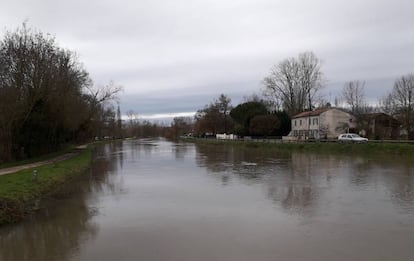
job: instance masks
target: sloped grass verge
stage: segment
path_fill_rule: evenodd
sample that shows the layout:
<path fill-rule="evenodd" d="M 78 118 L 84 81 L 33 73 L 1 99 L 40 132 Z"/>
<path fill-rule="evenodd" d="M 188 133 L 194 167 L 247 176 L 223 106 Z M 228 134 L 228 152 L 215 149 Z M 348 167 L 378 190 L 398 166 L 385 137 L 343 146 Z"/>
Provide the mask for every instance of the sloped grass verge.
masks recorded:
<path fill-rule="evenodd" d="M 203 144 L 207 144 L 219 146 L 232 146 L 268 150 L 292 152 L 296 151 L 318 153 L 332 153 L 352 155 L 359 155 L 363 154 L 368 155 L 377 155 L 400 156 L 410 156 L 414 155 L 414 144 L 410 143 L 383 143 L 369 142 L 365 144 L 342 143 L 334 142 L 274 142 L 252 141 L 227 141 L 211 139 L 195 139 L 185 139 L 186 142 L 193 142 Z"/>
<path fill-rule="evenodd" d="M 4 163 L 0 164 L 0 169 L 18 166 L 21 165 L 33 163 L 50 159 L 55 157 L 60 156 L 69 152 L 73 150 L 74 148 L 74 146 L 68 146 L 64 148 L 63 149 L 56 152 L 50 153 L 40 156 L 33 158 L 22 160 Z"/>
<path fill-rule="evenodd" d="M 59 190 L 65 182 L 85 172 L 91 164 L 92 156 L 93 146 L 88 146 L 88 148 L 82 151 L 77 155 L 67 160 L 17 172 L 0 176 L 0 225 L 11 223 L 16 223 L 35 210 L 36 202 L 40 199 Z M 37 178 L 33 178 L 33 172 L 35 168 L 37 171 Z"/>

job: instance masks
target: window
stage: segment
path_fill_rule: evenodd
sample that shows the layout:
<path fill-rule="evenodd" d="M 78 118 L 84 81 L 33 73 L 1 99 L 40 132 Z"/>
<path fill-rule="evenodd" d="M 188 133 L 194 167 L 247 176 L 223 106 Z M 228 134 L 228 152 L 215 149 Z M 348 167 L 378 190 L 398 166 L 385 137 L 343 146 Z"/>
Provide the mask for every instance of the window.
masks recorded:
<path fill-rule="evenodd" d="M 302 124 L 302 120 L 300 120 L 299 123 L 300 127 Z"/>
<path fill-rule="evenodd" d="M 294 120 L 294 126 L 297 126 L 297 122 L 298 121 Z"/>

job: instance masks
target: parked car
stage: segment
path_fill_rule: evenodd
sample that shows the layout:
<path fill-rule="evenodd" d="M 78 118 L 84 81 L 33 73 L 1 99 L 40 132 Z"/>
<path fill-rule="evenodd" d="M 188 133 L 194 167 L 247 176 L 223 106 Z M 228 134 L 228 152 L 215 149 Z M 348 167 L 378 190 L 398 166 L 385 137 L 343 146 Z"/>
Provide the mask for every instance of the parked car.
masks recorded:
<path fill-rule="evenodd" d="M 347 142 L 360 143 L 364 143 L 368 142 L 368 139 L 360 136 L 357 134 L 351 133 L 347 133 L 345 134 L 340 134 L 338 137 L 338 141 L 341 142 Z"/>

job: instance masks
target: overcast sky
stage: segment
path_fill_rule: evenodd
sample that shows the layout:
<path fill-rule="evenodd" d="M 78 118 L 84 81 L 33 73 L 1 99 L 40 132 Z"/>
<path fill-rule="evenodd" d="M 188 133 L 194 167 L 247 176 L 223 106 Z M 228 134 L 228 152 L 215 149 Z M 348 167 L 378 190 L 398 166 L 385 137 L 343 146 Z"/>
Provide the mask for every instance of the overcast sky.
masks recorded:
<path fill-rule="evenodd" d="M 1 35 L 7 30 L 13 30 L 27 20 L 30 26 L 55 36 L 60 46 L 75 51 L 97 85 L 105 84 L 112 80 L 125 87 L 121 97 L 121 108 L 123 112 L 132 110 L 142 115 L 195 112 L 221 93 L 228 94 L 236 105 L 242 97 L 261 92 L 261 81 L 268 73 L 272 65 L 305 51 L 313 51 L 323 62 L 322 69 L 328 81 L 324 90 L 325 99 L 333 101 L 346 81 L 358 79 L 366 81 L 366 97 L 373 101 L 390 90 L 396 77 L 414 71 L 414 1 L 410 0 L 288 0 L 131 0 L 127 1 L 89 0 L 72 0 L 68 1 L 50 0 L 0 0 L 0 15 Z"/>

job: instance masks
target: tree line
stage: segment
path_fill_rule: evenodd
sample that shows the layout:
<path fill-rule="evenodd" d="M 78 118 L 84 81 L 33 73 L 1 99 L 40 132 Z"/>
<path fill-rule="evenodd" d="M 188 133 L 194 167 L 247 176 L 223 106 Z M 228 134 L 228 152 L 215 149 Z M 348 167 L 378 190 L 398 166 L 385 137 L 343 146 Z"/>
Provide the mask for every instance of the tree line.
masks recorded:
<path fill-rule="evenodd" d="M 23 24 L 23 25 L 14 31 L 7 31 L 0 43 L 0 163 L 4 162 L 32 157 L 58 150 L 67 144 L 75 142 L 83 142 L 89 140 L 104 130 L 112 127 L 115 129 L 121 127 L 116 124 L 117 113 L 114 106 L 111 102 L 122 88 L 113 83 L 100 87 L 95 86 L 74 52 L 59 47 L 54 38 Z M 118 123 L 120 120 L 120 113 L 118 112 Z"/>
<path fill-rule="evenodd" d="M 24 25 L 13 31 L 7 31 L 0 43 L 0 163 L 32 157 L 59 150 L 68 144 L 89 141 L 94 138 L 135 137 L 163 136 L 173 138 L 188 133 L 201 136 L 212 135 L 219 133 L 233 133 L 244 136 L 282 136 L 290 133 L 290 118 L 297 113 L 331 105 L 321 96 L 321 91 L 326 84 L 326 80 L 321 68 L 322 62 L 313 52 L 307 52 L 283 60 L 271 67 L 269 74 L 262 81 L 263 89 L 261 95 L 252 95 L 236 106 L 232 106 L 230 97 L 223 94 L 197 111 L 194 118 L 176 117 L 170 126 L 162 126 L 146 121 L 141 122 L 130 113 L 125 125 L 123 125 L 117 95 L 123 88 L 111 82 L 104 86 L 95 85 L 75 53 L 69 50 L 59 47 L 55 38 Z M 346 83 L 340 96 L 335 98 L 334 106 L 347 110 L 356 115 L 372 112 L 384 112 L 398 119 L 408 138 L 414 138 L 414 75 L 410 73 L 396 79 L 392 88 L 386 96 L 379 99 L 375 106 L 368 104 L 365 99 L 365 81 L 353 80 Z"/>
<path fill-rule="evenodd" d="M 174 120 L 171 126 L 176 132 L 180 134 L 191 129 L 195 135 L 201 135 L 221 133 L 233 133 L 241 135 L 274 136 L 281 136 L 286 135 L 291 131 L 290 118 L 299 113 L 325 107 L 335 107 L 351 113 L 358 117 L 371 113 L 384 113 L 390 115 L 400 122 L 405 138 L 414 139 L 414 74 L 410 73 L 399 77 L 395 81 L 391 89 L 385 97 L 380 97 L 375 104 L 368 104 L 365 95 L 365 81 L 357 80 L 352 80 L 345 83 L 339 96 L 335 97 L 334 105 L 324 99 L 321 91 L 326 85 L 326 79 L 322 71 L 320 59 L 312 52 L 304 52 L 295 57 L 286 58 L 272 67 L 268 75 L 262 81 L 263 88 L 261 95 L 254 95 L 245 99 L 242 103 L 234 107 L 231 104 L 231 99 L 223 93 L 216 99 L 197 111 L 194 120 L 178 118 Z M 184 126 L 182 122 L 188 122 Z"/>

